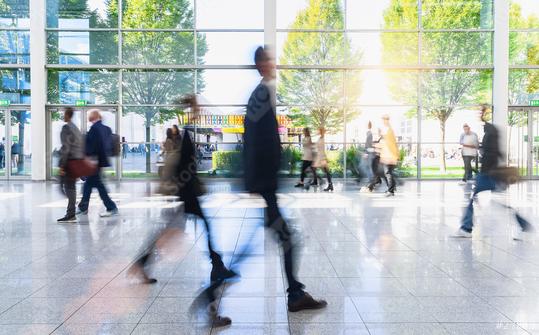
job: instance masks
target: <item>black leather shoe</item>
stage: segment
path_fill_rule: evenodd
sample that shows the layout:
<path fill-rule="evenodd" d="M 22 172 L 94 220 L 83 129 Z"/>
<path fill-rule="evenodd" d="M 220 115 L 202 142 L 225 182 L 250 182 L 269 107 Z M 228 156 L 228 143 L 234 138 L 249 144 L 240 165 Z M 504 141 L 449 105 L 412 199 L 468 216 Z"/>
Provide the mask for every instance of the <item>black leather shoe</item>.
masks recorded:
<path fill-rule="evenodd" d="M 216 267 L 212 268 L 211 274 L 210 277 L 211 282 L 221 281 L 232 278 L 233 278 L 239 275 L 235 272 L 226 268 L 227 267 L 223 266 L 221 267 Z"/>
<path fill-rule="evenodd" d="M 321 309 L 327 307 L 327 302 L 324 300 L 316 300 L 308 293 L 304 293 L 301 297 L 297 298 L 291 301 L 289 297 L 288 306 L 288 312 L 297 312 L 303 310 L 308 310 Z"/>

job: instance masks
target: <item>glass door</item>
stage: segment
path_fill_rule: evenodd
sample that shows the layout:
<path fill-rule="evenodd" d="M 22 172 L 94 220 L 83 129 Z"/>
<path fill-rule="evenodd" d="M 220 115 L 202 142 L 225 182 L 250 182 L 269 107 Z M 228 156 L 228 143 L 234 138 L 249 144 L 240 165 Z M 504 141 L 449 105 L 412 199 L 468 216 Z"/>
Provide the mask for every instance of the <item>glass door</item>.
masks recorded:
<path fill-rule="evenodd" d="M 49 125 L 48 130 L 49 135 L 48 142 L 48 156 L 49 176 L 53 177 L 57 175 L 58 171 L 59 151 L 61 147 L 60 133 L 62 128 L 65 123 L 63 119 L 63 113 L 64 107 L 48 107 L 47 112 Z M 85 135 L 92 125 L 88 120 L 88 112 L 94 108 L 88 107 L 74 107 L 74 113 L 72 121 L 81 131 Z M 113 133 L 117 133 L 118 115 L 116 109 L 107 107 L 100 109 L 103 124 L 111 128 Z M 119 167 L 118 161 L 119 157 L 114 157 L 110 159 L 111 167 L 104 169 L 105 175 L 115 178 L 120 175 L 118 171 Z"/>
<path fill-rule="evenodd" d="M 519 168 L 521 176 L 529 178 L 539 178 L 539 108 L 527 107 L 510 107 L 508 115 L 507 137 L 508 159 L 509 165 Z"/>
<path fill-rule="evenodd" d="M 29 110 L 21 109 L 6 109 L 0 111 L 0 178 L 13 179 L 20 177 L 27 177 L 31 176 L 31 162 L 32 158 L 31 151 L 31 114 Z"/>

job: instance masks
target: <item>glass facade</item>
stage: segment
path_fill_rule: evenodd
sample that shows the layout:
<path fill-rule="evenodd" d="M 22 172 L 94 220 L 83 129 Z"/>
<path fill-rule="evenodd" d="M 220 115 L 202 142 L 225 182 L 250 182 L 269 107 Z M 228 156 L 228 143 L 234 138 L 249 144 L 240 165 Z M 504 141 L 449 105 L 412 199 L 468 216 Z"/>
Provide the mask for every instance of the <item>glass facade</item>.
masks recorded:
<path fill-rule="evenodd" d="M 81 103 L 106 109 L 113 108 L 118 119 L 113 123 L 126 144 L 117 171 L 124 177 L 157 176 L 161 159 L 161 146 L 167 128 L 174 124 L 189 125 L 195 131 L 200 160 L 199 170 L 211 176 L 234 176 L 237 168 L 233 163 L 242 140 L 242 119 L 249 94 L 260 80 L 252 59 L 255 48 L 274 38 L 277 67 L 277 106 L 284 157 L 282 175 L 296 175 L 299 171 L 301 129 L 309 126 L 316 136 L 320 127 L 326 128 L 330 167 L 336 176 L 356 177 L 361 173 L 363 144 L 369 120 L 376 134 L 381 125 L 381 115 L 389 115 L 401 149 L 400 175 L 427 178 L 455 178 L 463 172 L 458 143 L 464 122 L 481 136 L 482 130 L 476 112 L 481 104 L 492 104 L 494 67 L 494 0 L 439 1 L 435 0 L 388 0 L 376 1 L 354 0 L 276 0 L 275 18 L 264 12 L 265 0 L 74 0 L 46 0 L 45 27 L 47 74 L 47 117 L 53 137 L 59 123 L 55 114 L 65 106 Z M 11 0 L 0 6 L 0 98 L 22 106 L 30 104 L 30 28 L 28 0 Z M 512 0 L 510 6 L 509 105 L 520 105 L 539 97 L 539 10 L 534 0 Z M 191 91 L 199 94 L 203 110 L 201 118 L 192 121 L 176 104 L 178 98 Z M 275 31 L 265 31 L 264 21 L 270 19 L 276 22 Z"/>

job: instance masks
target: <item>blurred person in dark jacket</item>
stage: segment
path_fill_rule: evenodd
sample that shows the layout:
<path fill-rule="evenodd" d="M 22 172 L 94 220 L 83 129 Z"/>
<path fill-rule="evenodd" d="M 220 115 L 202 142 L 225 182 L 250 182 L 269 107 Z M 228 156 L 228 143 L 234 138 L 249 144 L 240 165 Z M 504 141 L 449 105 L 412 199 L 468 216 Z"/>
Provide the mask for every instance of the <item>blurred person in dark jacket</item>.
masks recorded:
<path fill-rule="evenodd" d="M 472 238 L 473 223 L 474 205 L 478 193 L 485 191 L 492 191 L 496 190 L 498 181 L 495 176 L 499 167 L 499 160 L 502 156 L 499 144 L 499 133 L 495 126 L 487 121 L 487 115 L 489 111 L 488 106 L 482 106 L 480 116 L 482 122 L 484 122 L 484 134 L 480 148 L 481 156 L 481 166 L 480 171 L 476 178 L 476 185 L 466 210 L 459 229 L 453 236 L 455 237 Z M 503 205 L 505 207 L 513 211 L 515 218 L 521 229 L 519 233 L 514 238 L 518 240 L 523 239 L 523 233 L 531 232 L 533 229 L 530 223 L 522 217 L 522 216 L 509 206 Z"/>
<path fill-rule="evenodd" d="M 161 193 L 176 195 L 183 203 L 183 213 L 194 215 L 202 220 L 205 226 L 209 253 L 212 265 L 210 276 L 211 283 L 204 293 L 204 302 L 212 314 L 212 325 L 216 327 L 228 325 L 232 323 L 230 319 L 217 314 L 216 296 L 215 291 L 228 279 L 235 277 L 236 273 L 226 268 L 222 260 L 222 256 L 215 250 L 213 243 L 210 224 L 203 212 L 198 198 L 205 193 L 205 188 L 197 175 L 196 151 L 191 132 L 186 127 L 182 135 L 178 132 L 176 137 L 179 141 L 177 146 L 171 141 L 171 147 L 166 156 Z M 129 275 L 140 279 L 143 283 L 152 284 L 158 281 L 148 276 L 146 266 L 151 263 L 158 241 L 168 235 L 172 230 L 174 221 L 171 217 L 165 228 L 149 237 L 149 241 L 144 246 L 141 254 L 129 270 Z M 196 115 L 198 111 L 198 107 L 195 96 L 188 96 L 179 103 L 190 107 L 191 111 Z M 167 131 L 167 137 L 172 140 L 173 130 Z"/>
<path fill-rule="evenodd" d="M 65 123 L 62 128 L 60 136 L 61 142 L 61 147 L 59 153 L 59 163 L 60 187 L 68 199 L 68 204 L 65 216 L 57 220 L 58 223 L 65 223 L 76 222 L 75 210 L 76 200 L 76 178 L 71 177 L 67 168 L 68 162 L 71 160 L 79 160 L 84 158 L 83 138 L 81 132 L 72 121 L 72 119 L 74 112 L 72 108 L 69 107 L 64 110 L 64 119 Z"/>
<path fill-rule="evenodd" d="M 288 283 L 288 310 L 292 312 L 308 309 L 318 309 L 323 308 L 328 304 L 322 300 L 316 300 L 303 290 L 305 286 L 297 280 L 294 267 L 296 247 L 289 226 L 282 216 L 279 210 L 276 196 L 278 172 L 281 156 L 281 147 L 276 116 L 275 85 L 275 63 L 271 52 L 263 47 L 258 47 L 255 53 L 255 65 L 262 78 L 262 80 L 252 93 L 249 100 L 244 125 L 244 147 L 245 185 L 248 192 L 260 194 L 266 203 L 266 226 L 274 231 L 282 244 L 286 275 Z"/>
<path fill-rule="evenodd" d="M 83 195 L 81 200 L 78 205 L 78 214 L 87 214 L 90 198 L 93 188 L 97 188 L 99 195 L 103 202 L 107 210 L 99 215 L 102 217 L 107 217 L 119 214 L 116 204 L 109 196 L 107 190 L 102 180 L 101 172 L 102 168 L 110 167 L 109 157 L 112 153 L 112 148 L 113 142 L 111 129 L 102 123 L 100 110 L 94 109 L 89 111 L 88 121 L 93 124 L 86 135 L 85 150 L 86 156 L 93 158 L 97 161 L 98 170 L 95 174 L 87 177 L 83 187 Z"/>

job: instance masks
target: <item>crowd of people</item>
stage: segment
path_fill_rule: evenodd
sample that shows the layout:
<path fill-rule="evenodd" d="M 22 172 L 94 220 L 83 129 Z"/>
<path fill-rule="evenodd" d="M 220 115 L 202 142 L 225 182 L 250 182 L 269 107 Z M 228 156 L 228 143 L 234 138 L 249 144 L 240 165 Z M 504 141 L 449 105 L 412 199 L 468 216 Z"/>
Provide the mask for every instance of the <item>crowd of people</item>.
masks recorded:
<path fill-rule="evenodd" d="M 277 200 L 278 178 L 281 156 L 281 144 L 276 117 L 275 86 L 275 63 L 271 53 L 262 46 L 255 51 L 255 65 L 262 78 L 260 83 L 253 91 L 249 99 L 246 112 L 242 150 L 244 157 L 244 180 L 246 192 L 260 196 L 266 204 L 265 227 L 273 231 L 280 243 L 288 287 L 288 311 L 293 312 L 309 309 L 323 309 L 327 304 L 324 300 L 313 299 L 297 276 L 297 238 L 280 211 Z M 96 110 L 89 111 L 89 121 L 92 125 L 84 139 L 79 129 L 72 123 L 73 109 L 67 108 L 64 113 L 65 124 L 62 129 L 59 168 L 61 189 L 69 200 L 65 216 L 59 219 L 60 223 L 75 222 L 78 215 L 87 215 L 92 188 L 97 189 L 107 210 L 100 215 L 105 217 L 119 214 L 118 207 L 109 196 L 101 176 L 101 169 L 110 166 L 110 157 L 120 154 L 125 147 L 125 139 L 115 141 L 111 129 L 102 123 L 100 111 Z M 174 223 L 178 216 L 192 215 L 201 220 L 205 229 L 209 256 L 212 266 L 209 276 L 209 284 L 198 298 L 211 314 L 211 322 L 216 327 L 229 325 L 233 320 L 218 313 L 217 296 L 216 291 L 223 288 L 226 281 L 239 276 L 235 266 L 245 258 L 245 252 L 240 253 L 228 269 L 223 262 L 223 258 L 214 245 L 211 224 L 201 208 L 199 197 L 205 193 L 204 185 L 197 176 L 197 149 L 189 127 L 180 130 L 176 125 L 166 130 L 166 139 L 162 145 L 165 162 L 161 176 L 160 194 L 175 196 L 183 203 L 183 210 L 173 214 L 169 222 Z M 485 133 L 481 145 L 469 126 L 464 125 L 464 132 L 461 137 L 462 153 L 465 170 L 463 182 L 474 180 L 472 163 L 481 149 L 481 167 L 475 178 L 476 185 L 456 237 L 468 238 L 472 236 L 474 202 L 477 194 L 487 190 L 493 190 L 502 183 L 512 183 L 509 169 L 501 169 L 499 165 L 500 151 L 497 129 L 486 120 L 487 107 L 481 112 Z M 371 192 L 384 181 L 387 187 L 385 196 L 394 197 L 397 184 L 395 172 L 399 158 L 397 140 L 388 115 L 382 115 L 382 127 L 373 134 L 372 123 L 368 123 L 365 144 L 364 160 L 366 168 L 365 175 L 368 181 L 361 192 Z M 295 186 L 307 188 L 321 184 L 323 179 L 317 175 L 317 170 L 321 170 L 327 180 L 326 192 L 334 191 L 326 153 L 325 130 L 322 126 L 318 131 L 318 140 L 314 144 L 309 127 L 303 130 L 302 149 L 302 164 L 300 180 Z M 171 226 L 167 224 L 164 228 L 151 235 L 141 247 L 129 270 L 129 275 L 144 285 L 152 285 L 159 280 L 149 275 L 160 240 L 166 236 Z M 195 114 L 200 110 L 195 95 L 189 95 L 178 102 Z M 532 225 L 512 208 L 522 233 L 531 232 Z M 76 181 L 79 176 L 84 179 L 82 200 L 76 205 Z M 308 174 L 312 176 L 310 181 L 305 181 Z"/>

